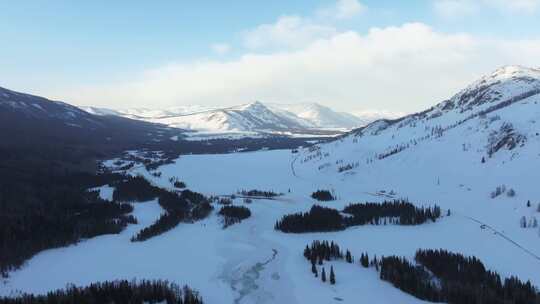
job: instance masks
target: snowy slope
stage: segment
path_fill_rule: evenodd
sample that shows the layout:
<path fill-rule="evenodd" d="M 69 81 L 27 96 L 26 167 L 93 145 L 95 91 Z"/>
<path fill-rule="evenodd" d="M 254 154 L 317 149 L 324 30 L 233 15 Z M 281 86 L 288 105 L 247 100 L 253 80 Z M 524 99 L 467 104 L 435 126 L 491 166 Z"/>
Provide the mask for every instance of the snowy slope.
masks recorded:
<path fill-rule="evenodd" d="M 391 158 L 399 158 L 404 154 L 417 155 L 416 151 L 426 146 L 442 152 L 437 156 L 454 157 L 449 151 L 456 148 L 472 157 L 476 160 L 494 158 L 493 163 L 498 157 L 510 160 L 519 157 L 520 152 L 534 149 L 539 139 L 537 133 L 539 129 L 537 122 L 540 118 L 538 103 L 540 96 L 540 70 L 511 66 L 499 69 L 489 76 L 484 77 L 451 98 L 425 111 L 394 120 L 380 120 L 356 130 L 334 142 L 322 146 L 314 152 L 302 156 L 306 162 L 319 162 L 328 170 L 346 164 L 370 165 Z"/>

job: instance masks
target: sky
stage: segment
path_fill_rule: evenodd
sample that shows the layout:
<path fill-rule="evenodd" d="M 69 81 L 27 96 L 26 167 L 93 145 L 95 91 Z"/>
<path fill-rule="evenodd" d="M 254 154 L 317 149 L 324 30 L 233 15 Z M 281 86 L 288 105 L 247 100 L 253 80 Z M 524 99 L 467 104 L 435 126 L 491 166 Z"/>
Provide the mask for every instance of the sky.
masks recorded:
<path fill-rule="evenodd" d="M 383 110 L 398 112 L 420 111 L 448 98 L 473 81 L 505 65 L 540 67 L 540 0 L 340 0 L 212 1 L 208 0 L 190 1 L 75 1 L 45 0 L 12 1 L 0 0 L 0 86 L 80 105 L 119 108 L 139 107 L 160 108 L 188 105 L 229 106 L 252 102 L 293 103 L 316 102 L 342 111 Z"/>

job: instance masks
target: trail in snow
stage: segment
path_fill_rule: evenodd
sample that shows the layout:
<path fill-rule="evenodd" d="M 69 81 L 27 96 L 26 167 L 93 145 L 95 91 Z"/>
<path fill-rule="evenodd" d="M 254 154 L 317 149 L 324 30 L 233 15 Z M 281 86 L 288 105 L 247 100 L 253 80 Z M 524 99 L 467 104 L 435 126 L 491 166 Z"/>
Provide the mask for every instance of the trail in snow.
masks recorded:
<path fill-rule="evenodd" d="M 296 173 L 294 165 L 295 163 L 298 159 L 300 155 L 297 155 L 291 162 L 291 169 L 293 176 L 298 177 L 296 178 L 300 178 Z"/>
<path fill-rule="evenodd" d="M 464 215 L 464 217 L 479 224 L 486 229 L 490 230 L 491 231 L 495 234 L 501 237 L 514 245 L 526 253 L 531 256 L 539 262 L 540 262 L 540 256 L 537 255 L 533 252 L 524 247 L 515 241 L 496 229 L 489 225 L 479 220 L 469 216 Z"/>

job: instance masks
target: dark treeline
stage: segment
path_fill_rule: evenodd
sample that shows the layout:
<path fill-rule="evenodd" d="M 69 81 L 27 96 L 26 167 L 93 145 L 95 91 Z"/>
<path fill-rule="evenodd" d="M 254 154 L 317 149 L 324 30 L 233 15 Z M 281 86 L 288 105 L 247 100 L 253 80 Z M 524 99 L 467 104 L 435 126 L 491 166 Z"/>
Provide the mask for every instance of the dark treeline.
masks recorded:
<path fill-rule="evenodd" d="M 113 182 L 122 176 L 111 174 L 96 175 L 92 173 L 74 172 L 67 169 L 58 164 L 43 161 L 38 158 L 31 158 L 24 162 L 16 157 L 24 157 L 24 154 L 15 156 L 14 160 L 10 162 L 10 155 L 3 155 L 0 150 L 0 155 L 4 157 L 0 170 L 0 275 L 7 276 L 8 272 L 19 267 L 28 259 L 41 250 L 69 245 L 77 242 L 82 239 L 104 234 L 118 233 L 128 224 L 136 221 L 133 217 L 126 215 L 132 211 L 131 205 L 111 203 L 100 199 L 97 192 L 88 192 L 87 189 Z"/>
<path fill-rule="evenodd" d="M 332 201 L 336 199 L 329 190 L 318 190 L 314 192 L 311 195 L 312 198 L 317 200 L 320 201 Z"/>
<path fill-rule="evenodd" d="M 176 188 L 183 189 L 187 187 L 188 186 L 184 183 L 186 182 L 181 181 L 176 177 L 173 177 L 169 178 L 169 180 L 173 185 Z"/>
<path fill-rule="evenodd" d="M 274 228 L 283 232 L 290 233 L 321 232 L 345 230 L 343 218 L 338 210 L 333 209 L 316 205 L 313 205 L 309 212 L 292 214 L 283 216 L 281 220 L 277 221 Z"/>
<path fill-rule="evenodd" d="M 390 202 L 386 201 L 382 203 L 371 203 L 351 204 L 345 207 L 343 212 L 353 215 L 353 217 L 347 218 L 346 221 L 348 226 L 371 224 L 379 225 L 389 223 L 389 224 L 408 225 L 416 225 L 424 223 L 429 220 L 435 222 L 441 215 L 440 207 L 437 206 L 425 208 L 418 208 L 409 202 L 404 200 L 395 200 Z"/>
<path fill-rule="evenodd" d="M 437 302 L 443 301 L 439 297 L 439 293 L 432 277 L 422 266 L 414 265 L 406 259 L 394 256 L 382 257 L 380 265 L 380 278 L 390 282 L 396 287 L 403 291 L 421 299 Z"/>
<path fill-rule="evenodd" d="M 274 192 L 275 191 L 270 191 L 258 190 L 255 189 L 251 190 L 242 190 L 237 193 L 243 196 L 247 196 L 262 197 L 270 198 L 282 195 L 282 194 Z"/>
<path fill-rule="evenodd" d="M 165 212 L 151 225 L 142 229 L 135 235 L 131 238 L 131 242 L 142 242 L 159 235 L 164 233 L 174 228 L 184 219 L 182 214 L 171 213 Z"/>
<path fill-rule="evenodd" d="M 180 200 L 186 200 L 190 205 L 190 212 L 189 221 L 195 221 L 200 220 L 206 218 L 210 214 L 213 209 L 213 207 L 210 203 L 209 199 L 202 194 L 188 190 L 181 191 Z"/>
<path fill-rule="evenodd" d="M 283 216 L 275 225 L 275 229 L 288 233 L 321 232 L 339 231 L 348 227 L 367 224 L 380 225 L 392 224 L 403 225 L 418 225 L 424 223 L 429 220 L 434 221 L 441 216 L 441 209 L 437 206 L 426 208 L 418 208 L 409 202 L 401 200 L 397 200 L 392 202 L 375 203 L 353 204 L 349 205 L 344 208 L 343 213 L 351 214 L 348 216 L 343 216 L 338 210 L 330 208 L 314 205 L 309 212 L 292 214 Z"/>
<path fill-rule="evenodd" d="M 306 248 L 304 250 L 304 257 L 309 260 L 313 264 L 317 263 L 322 266 L 323 261 L 340 260 L 344 258 L 344 255 L 338 245 L 332 241 L 330 242 L 326 241 L 322 241 L 314 240 L 310 246 L 306 244 Z M 350 253 L 347 249 L 348 257 Z"/>
<path fill-rule="evenodd" d="M 251 216 L 251 212 L 249 208 L 242 206 L 225 206 L 220 209 L 219 213 L 223 218 L 223 228 L 226 228 L 234 224 L 239 223 L 243 220 L 248 218 Z"/>
<path fill-rule="evenodd" d="M 514 277 L 508 278 L 503 281 L 498 273 L 487 270 L 481 261 L 474 257 L 466 257 L 460 254 L 450 252 L 443 250 L 418 250 L 415 259 L 418 265 L 414 265 L 404 258 L 394 257 L 385 257 L 381 259 L 381 270 L 380 275 L 381 279 L 389 281 L 396 287 L 421 299 L 430 301 L 466 304 L 486 303 L 501 304 L 535 304 L 540 303 L 540 296 L 537 290 L 529 281 L 525 283 Z"/>
<path fill-rule="evenodd" d="M 310 261 L 311 265 L 311 271 L 315 277 L 319 277 L 319 271 L 317 267 L 318 266 L 322 267 L 320 276 L 323 283 L 327 281 L 326 275 L 326 271 L 324 266 L 324 261 L 339 260 L 345 259 L 347 263 L 354 263 L 354 259 L 351 254 L 350 250 L 346 250 L 346 254 L 344 255 L 339 246 L 335 242 L 321 241 L 316 240 L 312 242 L 311 246 L 307 245 L 303 253 L 305 258 Z M 330 266 L 329 283 L 333 285 L 336 284 L 336 276 L 334 271 L 333 266 Z"/>
<path fill-rule="evenodd" d="M 115 188 L 113 195 L 113 200 L 118 201 L 132 202 L 139 201 L 146 201 L 151 200 L 159 196 L 163 191 L 162 189 L 154 186 L 149 183 L 144 177 L 140 176 L 126 176 L 124 179 L 113 184 Z"/>
<path fill-rule="evenodd" d="M 65 289 L 50 292 L 46 295 L 37 295 L 39 296 L 25 294 L 15 298 L 0 298 L 0 304 L 55 304 L 59 303 L 66 304 L 87 304 L 110 303 L 130 303 L 134 304 L 153 303 L 182 304 L 202 304 L 203 301 L 199 294 L 186 286 L 182 288 L 175 284 L 160 280 L 150 281 L 143 280 L 139 282 L 135 281 L 120 280 L 108 282 L 94 283 L 86 287 L 80 287 L 70 286 Z"/>
<path fill-rule="evenodd" d="M 180 223 L 184 221 L 195 221 L 207 217 L 213 208 L 206 197 L 203 195 L 189 190 L 185 190 L 180 193 L 170 192 L 159 188 L 160 192 L 158 202 L 160 205 L 166 212 L 159 217 L 152 225 L 144 228 L 131 238 L 131 242 L 144 241 L 168 231 L 174 228 Z"/>
<path fill-rule="evenodd" d="M 214 200 L 215 201 L 220 205 L 231 205 L 233 202 L 233 200 L 229 198 L 225 197 L 221 198 L 216 197 Z"/>

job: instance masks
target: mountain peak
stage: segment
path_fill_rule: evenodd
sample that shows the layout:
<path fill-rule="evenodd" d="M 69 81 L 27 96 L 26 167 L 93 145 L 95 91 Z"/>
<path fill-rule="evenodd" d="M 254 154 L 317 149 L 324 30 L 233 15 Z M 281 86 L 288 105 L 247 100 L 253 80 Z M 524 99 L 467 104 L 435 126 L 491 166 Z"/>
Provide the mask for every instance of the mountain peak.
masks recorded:
<path fill-rule="evenodd" d="M 479 82 L 482 83 L 490 83 L 509 80 L 518 79 L 522 79 L 526 78 L 531 79 L 536 79 L 540 80 L 540 69 L 536 68 L 531 68 L 518 65 L 507 65 L 499 68 L 489 75 L 482 77 Z"/>
<path fill-rule="evenodd" d="M 259 101 L 255 101 L 253 102 L 236 107 L 233 107 L 233 109 L 244 111 L 259 111 L 257 112 L 265 111 L 269 111 L 268 107 L 266 105 Z"/>

